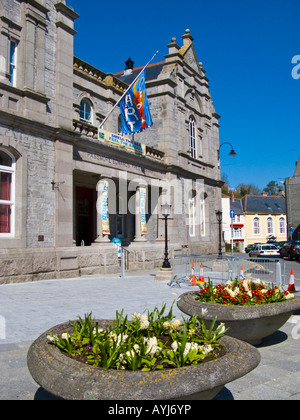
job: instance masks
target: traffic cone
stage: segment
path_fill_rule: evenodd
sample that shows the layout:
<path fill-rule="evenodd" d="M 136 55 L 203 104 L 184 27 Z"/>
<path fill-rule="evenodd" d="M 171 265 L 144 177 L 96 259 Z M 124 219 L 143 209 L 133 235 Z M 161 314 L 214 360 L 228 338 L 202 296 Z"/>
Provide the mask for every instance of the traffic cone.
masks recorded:
<path fill-rule="evenodd" d="M 200 283 L 204 283 L 205 282 L 204 275 L 203 265 L 201 262 L 200 270 L 199 281 Z"/>
<path fill-rule="evenodd" d="M 294 275 L 294 271 L 295 270 L 291 269 L 290 280 L 288 288 L 288 292 L 296 292 L 295 285 Z"/>
<path fill-rule="evenodd" d="M 244 280 L 244 270 L 243 266 L 241 266 L 240 273 L 240 280 Z"/>
<path fill-rule="evenodd" d="M 192 262 L 192 269 L 190 279 L 191 282 L 192 280 L 193 286 L 196 286 L 196 280 L 195 273 L 194 262 Z"/>

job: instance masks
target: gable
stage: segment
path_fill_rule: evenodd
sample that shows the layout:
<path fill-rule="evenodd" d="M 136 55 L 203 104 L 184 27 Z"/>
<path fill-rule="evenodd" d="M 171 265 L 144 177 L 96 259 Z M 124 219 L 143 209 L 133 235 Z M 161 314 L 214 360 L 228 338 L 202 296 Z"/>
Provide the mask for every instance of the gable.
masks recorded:
<path fill-rule="evenodd" d="M 184 60 L 195 72 L 200 73 L 201 71 L 192 43 L 188 46 L 184 46 L 180 49 L 179 53 L 183 55 Z"/>

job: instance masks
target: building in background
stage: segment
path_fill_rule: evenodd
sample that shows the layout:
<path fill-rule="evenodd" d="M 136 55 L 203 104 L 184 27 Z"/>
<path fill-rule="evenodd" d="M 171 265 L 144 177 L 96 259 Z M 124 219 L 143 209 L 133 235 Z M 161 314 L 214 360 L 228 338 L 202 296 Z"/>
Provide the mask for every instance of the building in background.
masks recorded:
<path fill-rule="evenodd" d="M 298 162 L 296 162 L 296 166 L 295 171 L 293 176 L 286 178 L 285 183 L 286 198 L 287 208 L 288 236 L 291 239 L 296 240 L 300 240 L 300 156 Z"/>
<path fill-rule="evenodd" d="M 246 195 L 241 199 L 237 199 L 233 197 L 227 197 L 223 195 L 222 199 L 223 221 L 223 225 L 224 239 L 226 243 L 230 244 L 232 240 L 235 248 L 239 251 L 244 251 L 248 245 L 256 243 L 265 243 L 269 240 L 284 241 L 287 239 L 287 230 L 286 201 L 283 195 L 278 196 L 258 195 Z M 230 213 L 233 209 L 235 213 L 235 219 L 230 219 Z"/>
<path fill-rule="evenodd" d="M 129 269 L 145 269 L 160 266 L 164 256 L 164 226 L 160 206 L 166 202 L 173 206 L 169 223 L 169 248 L 171 256 L 175 253 L 217 253 L 218 243 L 216 211 L 221 208 L 221 180 L 219 166 L 219 116 L 215 111 L 205 71 L 197 58 L 189 29 L 182 37 L 181 47 L 173 37 L 163 61 L 147 67 L 146 84 L 153 126 L 135 137 L 124 137 L 120 132 L 120 112 L 117 106 L 100 131 L 99 126 L 126 90 L 138 71 L 128 62 L 125 71 L 114 75 L 105 73 L 73 55 L 74 22 L 80 16 L 63 1 L 51 0 L 0 0 L 0 180 L 0 283 L 73 276 L 96 273 L 114 273 L 119 271 L 118 254 L 110 240 L 118 237 L 127 250 L 127 263 Z"/>

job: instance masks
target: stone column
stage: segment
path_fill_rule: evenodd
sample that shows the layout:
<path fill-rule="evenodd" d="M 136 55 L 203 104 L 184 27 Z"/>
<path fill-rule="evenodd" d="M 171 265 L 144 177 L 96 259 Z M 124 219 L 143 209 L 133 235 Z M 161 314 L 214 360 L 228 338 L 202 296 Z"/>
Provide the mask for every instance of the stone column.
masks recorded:
<path fill-rule="evenodd" d="M 73 168 L 73 146 L 60 140 L 56 140 L 55 147 L 56 160 L 55 171 L 55 177 L 53 180 L 53 193 L 55 194 L 56 210 L 56 218 L 55 247 L 73 247 Z"/>
<path fill-rule="evenodd" d="M 73 47 L 73 38 L 76 33 L 74 29 L 74 20 L 80 16 L 62 2 L 58 2 L 55 6 L 57 13 L 57 18 L 56 25 L 57 29 L 56 38 L 56 123 L 58 127 L 63 127 L 64 129 L 73 130 L 73 62 L 74 58 Z"/>

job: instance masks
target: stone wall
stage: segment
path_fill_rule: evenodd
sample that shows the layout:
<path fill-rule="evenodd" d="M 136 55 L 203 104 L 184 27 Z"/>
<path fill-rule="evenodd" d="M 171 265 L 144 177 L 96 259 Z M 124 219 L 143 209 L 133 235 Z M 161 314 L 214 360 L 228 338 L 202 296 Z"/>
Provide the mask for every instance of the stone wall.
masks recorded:
<path fill-rule="evenodd" d="M 9 250 L 11 251 L 0 250 L 0 284 L 26 282 L 60 278 L 72 278 L 86 275 L 120 273 L 120 268 L 116 248 L 109 244 L 104 247 L 99 247 L 57 248 L 37 249 Z"/>

